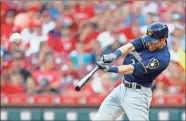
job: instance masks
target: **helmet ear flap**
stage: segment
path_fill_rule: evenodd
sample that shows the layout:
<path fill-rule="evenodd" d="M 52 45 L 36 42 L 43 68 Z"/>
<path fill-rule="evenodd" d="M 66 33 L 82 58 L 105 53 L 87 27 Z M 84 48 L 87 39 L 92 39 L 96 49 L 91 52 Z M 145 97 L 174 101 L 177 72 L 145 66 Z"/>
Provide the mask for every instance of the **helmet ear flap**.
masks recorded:
<path fill-rule="evenodd" d="M 165 23 L 164 26 L 163 30 L 165 31 L 161 32 L 165 34 L 161 37 L 164 38 L 168 38 L 168 31 L 169 33 L 168 27 Z"/>
<path fill-rule="evenodd" d="M 160 38 L 164 38 L 165 34 L 164 36 L 164 29 L 160 34 Z"/>

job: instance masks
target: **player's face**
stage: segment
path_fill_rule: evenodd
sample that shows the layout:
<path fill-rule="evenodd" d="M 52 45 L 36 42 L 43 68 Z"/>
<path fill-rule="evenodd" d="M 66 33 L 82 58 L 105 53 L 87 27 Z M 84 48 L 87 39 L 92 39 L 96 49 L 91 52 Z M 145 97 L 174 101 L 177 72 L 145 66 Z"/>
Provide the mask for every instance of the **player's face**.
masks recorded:
<path fill-rule="evenodd" d="M 147 46 L 150 51 L 155 51 L 157 48 L 157 43 L 147 43 Z"/>
<path fill-rule="evenodd" d="M 163 47 L 165 43 L 165 41 L 163 40 L 161 41 L 156 42 L 158 43 L 148 43 L 146 44 L 149 50 L 150 51 L 154 51 Z"/>

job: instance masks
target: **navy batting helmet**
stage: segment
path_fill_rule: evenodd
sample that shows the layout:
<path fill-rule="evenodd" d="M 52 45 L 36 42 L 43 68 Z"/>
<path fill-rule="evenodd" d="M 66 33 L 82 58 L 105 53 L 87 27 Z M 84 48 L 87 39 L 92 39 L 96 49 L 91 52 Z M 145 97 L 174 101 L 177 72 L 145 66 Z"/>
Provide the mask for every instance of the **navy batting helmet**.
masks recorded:
<path fill-rule="evenodd" d="M 152 23 L 152 24 L 148 26 L 146 35 L 142 36 L 142 38 L 145 42 L 154 43 L 158 42 L 160 39 L 164 38 L 168 38 L 168 28 L 166 24 L 159 22 L 154 22 L 156 23 Z"/>

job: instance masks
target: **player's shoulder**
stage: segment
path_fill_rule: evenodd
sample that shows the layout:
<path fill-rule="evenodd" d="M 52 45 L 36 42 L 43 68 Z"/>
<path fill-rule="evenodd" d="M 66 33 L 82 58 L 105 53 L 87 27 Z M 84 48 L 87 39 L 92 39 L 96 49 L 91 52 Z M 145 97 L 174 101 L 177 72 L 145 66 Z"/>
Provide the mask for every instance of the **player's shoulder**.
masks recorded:
<path fill-rule="evenodd" d="M 145 43 L 143 40 L 143 38 L 142 40 L 139 36 L 138 38 L 136 38 L 130 42 L 135 48 L 135 50 L 142 50 L 146 48 Z"/>
<path fill-rule="evenodd" d="M 167 46 L 165 46 L 165 47 L 157 51 L 156 50 L 154 55 L 157 56 L 157 57 L 162 59 L 163 60 L 170 60 L 170 54 L 169 50 Z"/>

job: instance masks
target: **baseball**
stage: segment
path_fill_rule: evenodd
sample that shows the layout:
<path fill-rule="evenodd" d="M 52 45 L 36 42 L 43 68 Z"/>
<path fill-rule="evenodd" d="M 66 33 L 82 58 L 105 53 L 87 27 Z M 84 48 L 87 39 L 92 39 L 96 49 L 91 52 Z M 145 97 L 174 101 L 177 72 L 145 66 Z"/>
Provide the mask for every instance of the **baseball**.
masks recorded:
<path fill-rule="evenodd" d="M 10 36 L 9 40 L 12 42 L 20 41 L 21 39 L 21 35 L 18 33 L 14 33 Z"/>

